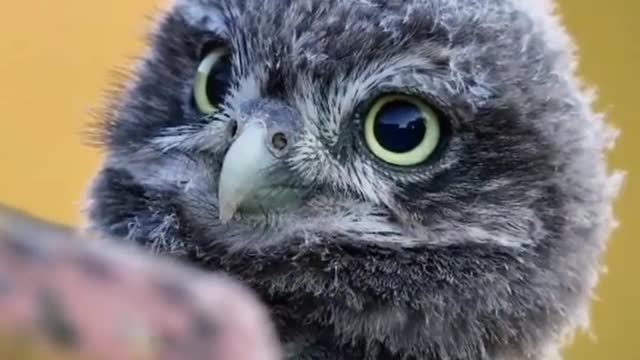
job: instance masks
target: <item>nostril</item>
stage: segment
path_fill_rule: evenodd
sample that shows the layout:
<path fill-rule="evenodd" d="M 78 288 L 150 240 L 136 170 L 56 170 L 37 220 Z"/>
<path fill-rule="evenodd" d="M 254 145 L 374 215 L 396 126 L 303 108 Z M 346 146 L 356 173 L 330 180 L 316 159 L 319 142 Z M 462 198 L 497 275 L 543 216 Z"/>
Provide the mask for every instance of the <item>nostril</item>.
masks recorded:
<path fill-rule="evenodd" d="M 228 127 L 228 133 L 230 138 L 234 138 L 237 132 L 238 128 L 238 126 L 237 121 L 233 120 L 230 120 Z"/>
<path fill-rule="evenodd" d="M 288 145 L 288 141 L 285 134 L 281 132 L 278 132 L 273 135 L 272 140 L 272 144 L 275 149 L 280 151 L 284 150 L 287 146 Z"/>

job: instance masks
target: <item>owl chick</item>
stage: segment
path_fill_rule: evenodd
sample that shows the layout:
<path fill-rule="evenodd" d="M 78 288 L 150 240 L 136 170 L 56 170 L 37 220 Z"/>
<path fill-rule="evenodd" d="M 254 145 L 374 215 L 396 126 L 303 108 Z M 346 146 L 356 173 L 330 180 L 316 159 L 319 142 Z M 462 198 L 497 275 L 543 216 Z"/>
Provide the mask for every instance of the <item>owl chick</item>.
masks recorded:
<path fill-rule="evenodd" d="M 600 260 L 613 220 L 610 208 L 618 179 L 607 172 L 605 156 L 613 137 L 602 118 L 591 110 L 591 99 L 576 78 L 572 42 L 553 13 L 553 3 L 544 0 L 177 0 L 155 28 L 149 52 L 108 112 L 100 133 L 107 155 L 90 193 L 89 215 L 93 231 L 139 244 L 155 252 L 174 256 L 210 270 L 226 272 L 250 285 L 269 306 L 288 360 L 408 360 L 549 359 L 557 356 L 566 336 L 585 323 L 588 303 L 600 269 Z"/>

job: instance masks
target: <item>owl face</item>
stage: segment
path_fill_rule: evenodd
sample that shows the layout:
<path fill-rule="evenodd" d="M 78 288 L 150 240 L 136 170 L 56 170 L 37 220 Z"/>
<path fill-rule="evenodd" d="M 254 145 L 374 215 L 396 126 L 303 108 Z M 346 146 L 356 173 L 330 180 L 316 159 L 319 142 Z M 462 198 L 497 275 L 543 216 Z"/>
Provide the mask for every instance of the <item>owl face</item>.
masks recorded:
<path fill-rule="evenodd" d="M 140 74 L 107 127 L 107 141 L 114 154 L 111 161 L 143 186 L 170 192 L 184 222 L 205 241 L 224 241 L 233 246 L 261 247 L 297 236 L 314 242 L 339 233 L 362 242 L 406 246 L 476 242 L 518 247 L 536 241 L 532 236 L 543 226 L 542 213 L 549 209 L 542 199 L 550 196 L 557 158 L 567 143 L 549 137 L 548 128 L 561 123 L 573 99 L 567 97 L 568 85 L 553 77 L 554 69 L 564 66 L 562 57 L 547 51 L 543 34 L 516 6 L 502 2 L 480 8 L 480 1 L 360 2 L 356 1 L 262 2 L 181 1 L 164 19 L 155 35 L 152 54 L 144 61 Z M 487 13 L 486 19 L 471 10 L 475 7 Z"/>
<path fill-rule="evenodd" d="M 378 252 L 407 256 L 416 267 L 433 266 L 419 283 L 401 285 L 429 291 L 434 312 L 462 313 L 462 308 L 445 308 L 440 299 L 447 296 L 483 299 L 468 306 L 504 314 L 498 323 L 512 329 L 527 321 L 527 310 L 536 308 L 543 323 L 588 292 L 593 281 L 578 273 L 594 274 L 609 217 L 610 185 L 602 154 L 608 143 L 608 133 L 574 78 L 571 44 L 548 10 L 548 2 L 520 0 L 298 1 L 180 0 L 161 20 L 152 38 L 152 49 L 107 115 L 101 136 L 109 154 L 92 190 L 90 212 L 94 228 L 111 236 L 128 238 L 159 251 L 214 259 L 221 252 L 241 258 L 251 252 L 253 263 L 272 255 L 325 247 L 324 260 L 342 252 L 326 250 L 330 246 L 356 247 L 385 264 Z"/>

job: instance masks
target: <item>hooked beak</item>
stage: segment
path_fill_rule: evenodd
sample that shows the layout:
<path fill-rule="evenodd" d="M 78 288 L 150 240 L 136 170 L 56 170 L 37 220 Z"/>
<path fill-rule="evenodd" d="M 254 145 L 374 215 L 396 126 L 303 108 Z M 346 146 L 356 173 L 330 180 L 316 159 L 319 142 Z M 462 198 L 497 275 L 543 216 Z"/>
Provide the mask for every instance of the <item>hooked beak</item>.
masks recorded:
<path fill-rule="evenodd" d="M 281 160 L 274 156 L 266 125 L 261 121 L 252 121 L 245 125 L 240 133 L 229 149 L 224 159 L 220 175 L 218 187 L 219 213 L 220 219 L 223 224 L 229 222 L 237 212 L 252 213 L 285 208 L 299 205 L 303 195 L 302 191 L 291 186 L 291 175 L 283 165 Z"/>

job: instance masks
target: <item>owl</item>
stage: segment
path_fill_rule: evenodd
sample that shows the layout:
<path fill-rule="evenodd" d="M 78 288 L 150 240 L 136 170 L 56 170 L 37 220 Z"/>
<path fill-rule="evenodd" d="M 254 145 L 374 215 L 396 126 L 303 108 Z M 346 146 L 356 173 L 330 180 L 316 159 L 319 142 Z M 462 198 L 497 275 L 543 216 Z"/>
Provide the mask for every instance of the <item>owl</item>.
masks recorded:
<path fill-rule="evenodd" d="M 588 304 L 601 269 L 600 261 L 614 220 L 611 210 L 620 176 L 609 174 L 605 156 L 616 134 L 592 108 L 593 97 L 576 76 L 575 48 L 549 0 L 178 0 L 157 20 L 148 50 L 106 110 L 98 133 L 106 156 L 89 192 L 88 215 L 91 230 L 107 238 L 137 244 L 160 256 L 169 256 L 213 272 L 224 272 L 252 287 L 268 306 L 287 360 L 455 360 L 554 359 L 573 330 L 587 325 Z"/>

